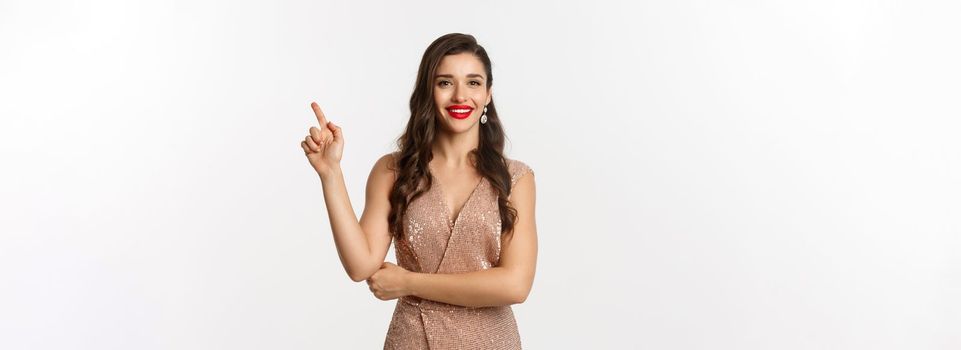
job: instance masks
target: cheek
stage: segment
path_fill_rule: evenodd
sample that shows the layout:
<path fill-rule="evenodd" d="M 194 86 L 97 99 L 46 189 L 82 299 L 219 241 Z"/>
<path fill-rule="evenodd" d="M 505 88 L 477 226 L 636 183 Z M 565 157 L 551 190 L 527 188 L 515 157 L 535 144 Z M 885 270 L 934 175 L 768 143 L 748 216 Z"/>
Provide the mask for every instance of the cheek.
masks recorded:
<path fill-rule="evenodd" d="M 474 98 L 478 103 L 482 105 L 485 104 L 487 97 L 487 93 L 484 91 L 478 91 L 478 92 L 474 94 Z"/>
<path fill-rule="evenodd" d="M 434 97 L 435 101 L 445 101 L 446 99 L 450 97 L 448 92 L 446 90 L 437 88 L 435 86 L 434 91 Z"/>

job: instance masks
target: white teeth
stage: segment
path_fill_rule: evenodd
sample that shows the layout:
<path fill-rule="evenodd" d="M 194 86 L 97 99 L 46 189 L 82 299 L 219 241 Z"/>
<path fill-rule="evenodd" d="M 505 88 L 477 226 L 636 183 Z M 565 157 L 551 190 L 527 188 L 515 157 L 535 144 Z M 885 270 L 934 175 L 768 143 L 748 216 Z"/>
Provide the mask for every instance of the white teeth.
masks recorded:
<path fill-rule="evenodd" d="M 467 113 L 471 111 L 470 109 L 451 109 L 450 111 L 454 113 Z"/>

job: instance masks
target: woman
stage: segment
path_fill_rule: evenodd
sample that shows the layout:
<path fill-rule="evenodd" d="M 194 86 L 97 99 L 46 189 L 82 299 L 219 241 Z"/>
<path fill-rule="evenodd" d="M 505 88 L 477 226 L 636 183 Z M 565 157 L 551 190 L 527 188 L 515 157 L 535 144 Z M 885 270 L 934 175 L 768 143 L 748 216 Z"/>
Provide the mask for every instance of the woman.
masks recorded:
<path fill-rule="evenodd" d="M 491 62 L 484 48 L 470 35 L 454 33 L 439 37 L 424 52 L 410 104 L 411 115 L 404 134 L 398 139 L 398 151 L 382 156 L 372 167 L 367 183 L 366 204 L 359 223 L 353 211 L 339 164 L 345 140 L 341 128 L 327 120 L 317 103 L 311 105 L 322 128 L 312 127 L 301 145 L 310 163 L 320 176 L 334 240 L 342 264 L 352 281 L 366 280 L 373 295 L 382 300 L 398 299 L 385 342 L 384 349 L 520 349 L 520 338 L 510 305 L 525 302 L 532 285 L 536 264 L 535 185 L 531 169 L 524 162 L 503 157 L 504 133 L 491 96 Z M 384 260 L 392 240 L 399 266 Z"/>

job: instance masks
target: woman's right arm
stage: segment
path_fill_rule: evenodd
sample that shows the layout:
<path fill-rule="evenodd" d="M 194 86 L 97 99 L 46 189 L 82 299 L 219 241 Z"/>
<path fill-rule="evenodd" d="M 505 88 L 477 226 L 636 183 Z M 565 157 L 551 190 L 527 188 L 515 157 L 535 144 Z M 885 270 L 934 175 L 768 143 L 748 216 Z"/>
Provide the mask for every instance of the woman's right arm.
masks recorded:
<path fill-rule="evenodd" d="M 340 164 L 344 141 L 340 127 L 328 122 L 317 104 L 313 102 L 312 107 L 320 124 L 327 127 L 320 129 L 312 127 L 302 146 L 309 161 L 320 176 L 330 224 L 339 258 L 349 277 L 356 282 L 365 280 L 375 273 L 384 261 L 392 238 L 388 233 L 389 193 L 393 185 L 394 175 L 388 164 L 392 161 L 390 155 L 383 156 L 375 164 L 368 179 L 365 209 L 360 221 L 356 217 L 349 198 Z"/>
<path fill-rule="evenodd" d="M 321 177 L 322 185 L 330 223 L 339 257 L 349 277 L 356 282 L 365 280 L 375 273 L 384 261 L 392 238 L 388 233 L 389 193 L 393 184 L 393 174 L 387 167 L 390 155 L 383 157 L 376 162 L 368 178 L 365 209 L 359 222 L 358 222 L 348 196 L 343 176 L 339 169 Z"/>

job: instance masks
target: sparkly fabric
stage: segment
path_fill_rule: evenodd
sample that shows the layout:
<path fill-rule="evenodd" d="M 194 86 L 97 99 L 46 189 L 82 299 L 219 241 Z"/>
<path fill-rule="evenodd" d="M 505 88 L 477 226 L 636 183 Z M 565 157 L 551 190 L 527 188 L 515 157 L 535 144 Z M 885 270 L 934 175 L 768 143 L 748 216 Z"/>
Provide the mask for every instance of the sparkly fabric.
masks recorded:
<path fill-rule="evenodd" d="M 475 187 L 455 220 L 451 221 L 450 212 L 442 189 L 435 178 L 434 186 L 423 195 L 409 204 L 405 217 L 405 230 L 403 238 L 394 240 L 395 255 L 399 266 L 411 271 L 425 273 L 461 273 L 487 269 L 497 265 L 500 255 L 500 220 L 496 192 L 485 177 Z M 398 299 L 386 337 L 384 349 L 521 349 L 517 325 L 510 306 L 486 307 L 465 307 L 409 296 Z M 524 162 L 507 159 L 512 185 L 523 175 L 532 171 Z"/>

